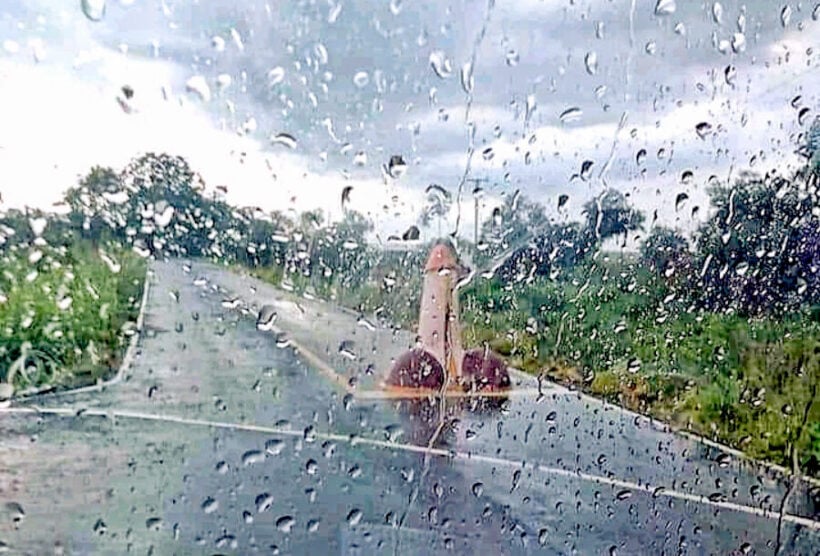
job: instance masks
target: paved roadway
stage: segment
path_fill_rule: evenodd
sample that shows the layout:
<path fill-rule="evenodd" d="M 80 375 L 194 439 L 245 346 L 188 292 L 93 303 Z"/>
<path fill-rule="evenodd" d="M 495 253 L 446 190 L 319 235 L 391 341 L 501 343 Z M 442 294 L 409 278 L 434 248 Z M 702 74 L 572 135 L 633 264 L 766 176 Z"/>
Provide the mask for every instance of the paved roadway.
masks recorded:
<path fill-rule="evenodd" d="M 788 484 L 778 474 L 672 433 L 647 420 L 552 385 L 517 376 L 515 390 L 507 400 L 454 399 L 405 401 L 381 399 L 377 381 L 393 356 L 409 345 L 411 335 L 385 328 L 318 301 L 300 298 L 245 277 L 202 263 L 155 263 L 138 355 L 121 382 L 97 392 L 47 396 L 14 405 L 0 416 L 0 552 L 27 554 L 303 554 L 773 554 L 780 539 L 783 554 L 820 554 L 820 522 L 804 488 L 797 489 L 779 515 Z M 256 311 L 264 304 L 275 305 L 275 331 L 257 330 Z"/>

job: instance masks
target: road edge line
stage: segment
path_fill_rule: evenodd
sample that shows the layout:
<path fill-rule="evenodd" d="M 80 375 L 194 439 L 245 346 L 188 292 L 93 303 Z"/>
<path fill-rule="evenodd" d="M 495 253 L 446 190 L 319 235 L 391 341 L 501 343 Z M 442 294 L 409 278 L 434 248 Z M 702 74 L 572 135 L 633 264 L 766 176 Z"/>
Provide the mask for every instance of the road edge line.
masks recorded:
<path fill-rule="evenodd" d="M 742 513 L 772 520 L 779 519 L 820 532 L 820 521 L 808 517 L 787 513 L 781 515 L 774 511 L 755 506 L 723 500 L 714 500 L 705 495 L 684 492 L 658 485 L 653 486 L 581 471 L 565 469 L 540 463 L 529 463 L 501 457 L 460 450 L 453 450 L 329 432 L 316 432 L 316 438 L 340 442 L 348 442 L 352 445 L 363 445 L 391 450 L 399 450 L 448 458 L 458 461 L 473 461 L 519 469 L 528 469 L 550 475 L 556 475 L 649 494 L 655 497 L 673 498 Z M 168 414 L 149 413 L 137 411 L 106 409 L 46 408 L 30 406 L 23 408 L 10 408 L 0 409 L 0 413 L 12 413 L 49 414 L 62 417 L 100 417 L 110 419 L 118 418 L 199 426 L 231 430 L 238 430 L 302 438 L 305 432 L 294 429 L 244 423 L 236 423 L 198 418 L 191 418 Z"/>
<path fill-rule="evenodd" d="M 576 396 L 604 407 L 610 407 L 643 420 L 656 427 L 661 428 L 684 438 L 727 453 L 739 459 L 771 471 L 776 471 L 785 478 L 794 476 L 792 471 L 778 464 L 755 458 L 740 450 L 710 439 L 692 431 L 679 428 L 650 416 L 639 413 L 610 401 L 598 398 L 579 390 L 573 390 L 544 376 L 544 380 L 556 386 L 561 391 L 556 393 Z M 810 485 L 820 488 L 820 478 L 816 478 L 809 475 L 799 474 L 796 478 Z M 510 367 L 510 373 L 530 380 L 538 378 L 516 368 Z"/>

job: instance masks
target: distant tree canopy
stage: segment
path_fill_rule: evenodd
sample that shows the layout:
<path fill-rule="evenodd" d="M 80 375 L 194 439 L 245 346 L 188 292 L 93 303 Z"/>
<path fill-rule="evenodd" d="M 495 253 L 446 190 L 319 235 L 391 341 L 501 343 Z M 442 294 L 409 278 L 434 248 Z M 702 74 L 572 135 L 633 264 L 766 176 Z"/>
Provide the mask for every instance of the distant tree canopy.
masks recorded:
<path fill-rule="evenodd" d="M 817 288 L 810 289 L 810 284 L 817 284 L 817 272 L 820 259 L 818 193 L 816 188 L 808 186 L 806 180 L 772 175 L 761 177 L 748 175 L 740 178 L 731 186 L 715 186 L 709 191 L 715 212 L 700 228 L 697 241 L 700 272 L 699 285 L 704 288 L 705 301 L 709 307 L 729 309 L 751 314 L 789 309 L 807 300 L 816 299 Z"/>
<path fill-rule="evenodd" d="M 640 229 L 644 220 L 643 214 L 632 207 L 623 194 L 615 190 L 607 190 L 599 197 L 588 202 L 584 208 L 585 222 L 552 223 L 547 217 L 545 207 L 523 195 L 510 196 L 482 225 L 484 250 L 481 262 L 485 264 L 493 258 L 506 250 L 513 249 L 513 253 L 498 267 L 498 275 L 505 281 L 531 280 L 539 276 L 559 276 L 561 268 L 570 268 L 585 258 L 607 238 Z"/>
<path fill-rule="evenodd" d="M 692 257 L 689 251 L 688 241 L 681 235 L 673 230 L 663 227 L 655 227 L 644 240 L 640 249 L 640 262 L 656 274 L 669 276 L 673 273 L 688 270 L 692 263 Z"/>
<path fill-rule="evenodd" d="M 644 214 L 630 205 L 625 195 L 618 190 L 608 189 L 601 195 L 587 202 L 584 206 L 583 213 L 585 217 L 585 230 L 597 241 L 603 241 L 614 236 L 625 236 L 629 232 L 641 229 L 645 218 Z"/>
<path fill-rule="evenodd" d="M 411 271 L 406 265 L 420 266 L 423 254 L 386 254 L 367 243 L 367 235 L 373 231 L 373 223 L 360 213 L 348 211 L 342 220 L 331 224 L 320 210 L 297 213 L 266 212 L 257 207 L 235 208 L 215 195 L 205 196 L 205 184 L 182 157 L 151 153 L 136 158 L 120 172 L 96 166 L 64 195 L 69 214 L 64 217 L 33 209 L 4 211 L 0 216 L 0 253 L 44 241 L 53 246 L 68 245 L 76 236 L 100 245 L 113 240 L 147 257 L 183 256 L 202 257 L 254 267 L 277 268 L 279 274 L 317 287 L 355 289 L 367 284 L 394 283 Z M 805 304 L 820 304 L 820 200 L 812 158 L 808 156 L 806 165 L 791 176 L 742 174 L 733 184 L 714 185 L 709 191 L 714 210 L 697 232 L 692 251 L 684 237 L 668 228 L 654 227 L 640 246 L 640 262 L 664 283 L 686 292 L 692 301 L 708 309 L 753 314 L 791 310 Z M 644 215 L 630 204 L 627 196 L 610 188 L 584 205 L 582 222 L 553 222 L 547 217 L 545 207 L 522 194 L 511 195 L 481 224 L 482 240 L 474 247 L 477 270 L 492 268 L 504 283 L 526 283 L 541 277 L 560 280 L 565 270 L 582 262 L 607 239 L 643 229 Z M 433 186 L 428 190 L 430 215 L 445 209 L 446 198 Z"/>

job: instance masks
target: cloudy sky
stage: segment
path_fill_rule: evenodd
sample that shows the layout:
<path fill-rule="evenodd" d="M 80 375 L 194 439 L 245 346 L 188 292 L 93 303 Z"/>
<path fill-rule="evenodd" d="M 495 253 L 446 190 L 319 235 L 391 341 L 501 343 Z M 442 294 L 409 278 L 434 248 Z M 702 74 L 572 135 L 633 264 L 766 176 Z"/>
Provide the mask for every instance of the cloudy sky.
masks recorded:
<path fill-rule="evenodd" d="M 420 216 L 428 184 L 439 183 L 457 199 L 462 177 L 485 179 L 484 216 L 496 202 L 518 190 L 545 204 L 556 219 L 577 218 L 583 203 L 609 186 L 625 192 L 652 219 L 688 232 L 709 208 L 704 186 L 713 175 L 723 181 L 744 170 L 788 172 L 796 163 L 795 143 L 820 108 L 820 8 L 815 2 L 639 0 L 400 0 L 233 1 L 111 0 L 80 0 L 11 0 L 0 5 L 0 206 L 49 206 L 94 163 L 119 167 L 143 151 L 165 151 L 185 156 L 210 186 L 227 185 L 232 203 L 282 210 L 320 207 L 338 217 L 342 188 L 353 185 L 349 207 L 372 216 L 382 237 L 403 230 Z M 455 204 L 446 227 L 469 235 L 473 219 L 472 183 L 465 183 L 461 209 Z M 403 155 L 409 170 L 399 178 L 385 177 L 382 167 L 393 155 Z M 555 206 L 560 193 L 571 197 L 561 214 Z M 270 139 L 284 133 L 296 139 L 295 146 Z M 677 194 L 686 193 L 690 200 L 675 209 Z M 578 177 L 583 161 L 591 161 L 590 171 Z M 133 89 L 133 98 L 124 100 L 123 85 Z"/>

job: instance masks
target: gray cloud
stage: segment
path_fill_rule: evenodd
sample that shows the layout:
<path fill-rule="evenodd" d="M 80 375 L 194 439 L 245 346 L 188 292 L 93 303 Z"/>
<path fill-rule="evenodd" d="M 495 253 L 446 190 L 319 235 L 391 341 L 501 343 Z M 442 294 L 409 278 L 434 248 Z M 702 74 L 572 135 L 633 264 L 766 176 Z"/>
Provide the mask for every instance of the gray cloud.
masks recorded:
<path fill-rule="evenodd" d="M 607 164 L 619 118 L 628 114 L 605 179 L 608 184 L 629 190 L 645 207 L 667 206 L 682 189 L 678 176 L 692 168 L 699 187 L 710 174 L 746 164 L 761 150 L 772 163 L 788 158 L 798 125 L 788 99 L 802 93 L 805 106 L 818 107 L 817 49 L 806 50 L 820 30 L 807 5 L 793 4 L 790 21 L 783 26 L 780 6 L 766 0 L 721 2 L 721 22 L 715 22 L 713 2 L 676 2 L 675 13 L 659 16 L 654 13 L 655 0 L 638 1 L 630 19 L 629 3 L 600 0 L 496 2 L 475 60 L 473 102 L 476 128 L 473 176 L 487 177 L 499 193 L 518 188 L 545 202 L 560 192 L 570 192 L 579 205 L 604 187 L 598 171 Z M 253 136 L 266 143 L 270 134 L 285 130 L 298 138 L 306 169 L 336 175 L 346 168 L 354 180 L 379 178 L 379 165 L 398 152 L 412 165 L 401 185 L 421 190 L 432 181 L 453 189 L 463 172 L 468 144 L 464 116 L 467 97 L 458 73 L 470 56 L 488 4 L 464 0 L 445 4 L 435 1 L 403 2 L 397 14 L 382 0 L 341 2 L 338 14 L 335 2 L 176 2 L 166 1 L 109 2 L 105 20 L 89 25 L 79 10 L 57 9 L 50 3 L 13 3 L 1 9 L 0 32 L 22 42 L 36 30 L 38 14 L 46 18 L 40 34 L 53 43 L 56 64 L 95 42 L 113 50 L 127 43 L 130 55 L 174 63 L 177 91 L 191 75 L 203 75 L 216 92 L 217 75 L 230 74 L 233 84 L 210 103 L 214 122 L 224 119 L 236 128 L 250 115 L 259 123 Z M 430 68 L 429 55 L 439 49 L 450 62 L 453 73 L 443 80 Z M 587 158 L 595 163 L 590 181 L 569 180 Z M 716 133 L 702 140 L 693 132 L 699 118 L 712 122 Z M 581 109 L 581 119 L 563 124 L 558 116 L 572 106 Z M 368 164 L 357 169 L 352 158 L 360 150 L 368 152 Z M 504 143 L 488 164 L 482 158 L 483 149 Z M 525 123 L 527 95 L 533 96 L 538 106 Z M 272 84 L 269 73 L 279 66 L 285 71 L 280 83 Z M 640 148 L 649 152 L 643 168 L 634 162 Z M 723 71 L 731 64 L 737 76 L 728 84 Z M 225 99 L 236 105 L 235 116 L 226 113 Z M 224 51 L 213 48 L 215 35 L 225 42 Z M 360 71 L 368 75 L 357 82 L 353 78 Z M 446 123 L 440 120 L 440 109 L 449 115 Z M 231 34 L 241 37 L 241 49 Z M 336 140 L 327 130 L 330 121 Z"/>

